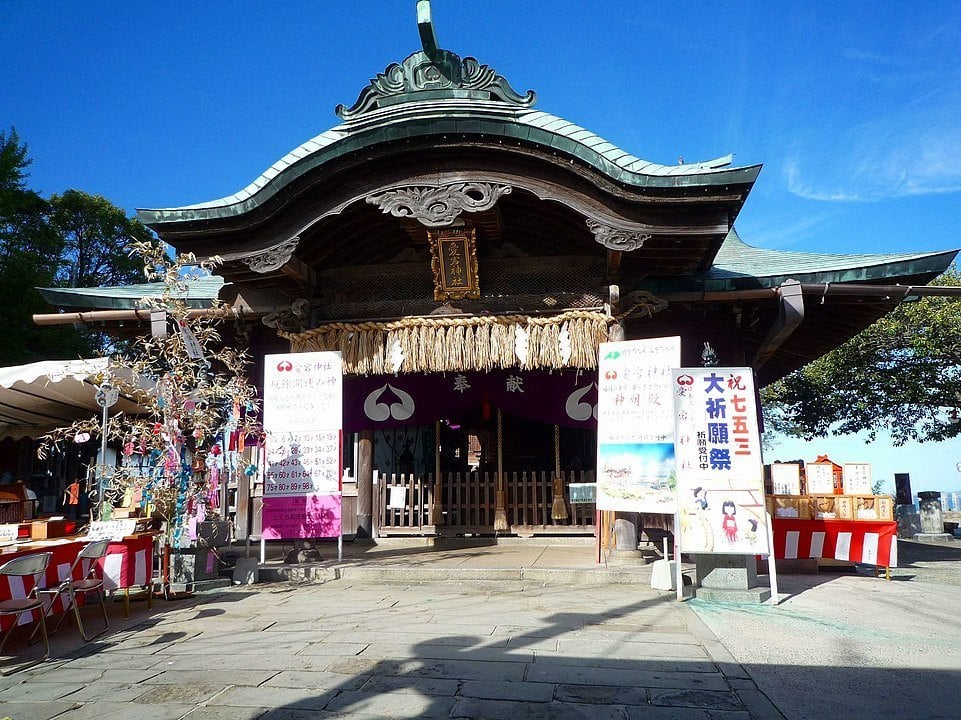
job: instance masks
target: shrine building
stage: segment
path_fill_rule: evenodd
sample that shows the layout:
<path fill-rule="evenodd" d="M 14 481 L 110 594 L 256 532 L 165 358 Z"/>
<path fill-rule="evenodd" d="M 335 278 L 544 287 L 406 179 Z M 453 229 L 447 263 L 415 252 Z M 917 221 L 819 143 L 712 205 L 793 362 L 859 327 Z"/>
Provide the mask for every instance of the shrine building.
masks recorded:
<path fill-rule="evenodd" d="M 947 269 L 957 252 L 840 255 L 787 252 L 753 247 L 740 238 L 734 226 L 762 166 L 734 166 L 730 155 L 704 162 L 663 165 L 643 159 L 537 107 L 534 90 L 518 91 L 489 64 L 439 48 L 427 6 L 418 16 L 422 48 L 370 79 L 353 103 L 336 106 L 339 123 L 279 159 L 250 185 L 222 198 L 183 207 L 139 210 L 140 219 L 175 250 L 224 259 L 215 275 L 195 283 L 190 301 L 201 310 L 217 297 L 229 303 L 256 357 L 283 351 L 340 350 L 344 363 L 344 465 L 357 490 L 358 532 L 384 535 L 493 533 L 498 509 L 506 515 L 506 532 L 521 534 L 594 533 L 594 506 L 566 503 L 568 483 L 591 482 L 595 463 L 597 345 L 610 340 L 681 336 L 683 365 L 750 366 L 763 387 L 850 339 L 907 299 L 936 289 L 922 287 Z M 151 286 L 49 290 L 43 294 L 71 320 L 135 319 L 135 303 Z"/>

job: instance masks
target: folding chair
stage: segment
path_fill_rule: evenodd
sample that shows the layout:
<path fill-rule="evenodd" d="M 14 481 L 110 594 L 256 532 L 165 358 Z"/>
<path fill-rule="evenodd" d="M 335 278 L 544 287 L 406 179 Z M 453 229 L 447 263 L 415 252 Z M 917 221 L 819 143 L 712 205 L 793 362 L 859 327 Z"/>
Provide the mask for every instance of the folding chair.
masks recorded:
<path fill-rule="evenodd" d="M 49 657 L 49 642 L 45 622 L 45 612 L 43 600 L 40 596 L 43 575 L 46 571 L 52 556 L 52 552 L 42 552 L 17 557 L 0 566 L 0 576 L 11 577 L 26 577 L 33 576 L 34 583 L 26 598 L 20 599 L 15 598 L 0 601 L 0 617 L 14 615 L 13 623 L 0 642 L 0 652 L 12 633 L 17 628 L 20 615 L 25 612 L 39 611 L 39 625 L 45 646 L 45 653 L 40 659 L 8 671 L 4 670 L 4 675 L 34 666 L 43 662 Z"/>
<path fill-rule="evenodd" d="M 54 594 L 50 604 L 51 610 L 60 595 L 66 594 L 69 598 L 77 623 L 81 635 L 86 642 L 103 634 L 108 628 L 109 623 L 105 603 L 105 591 L 103 578 L 97 576 L 97 561 L 105 556 L 110 540 L 104 539 L 88 543 L 82 548 L 71 567 L 67 579 L 62 582 Z M 99 592 L 101 605 L 104 621 L 104 628 L 97 633 L 88 637 L 85 632 L 77 599 L 78 595 L 85 597 L 92 592 Z M 84 560 L 90 560 L 89 568 L 81 580 L 73 580 L 74 572 L 78 565 L 82 565 Z M 61 625 L 68 611 L 64 611 L 51 632 L 55 632 Z"/>

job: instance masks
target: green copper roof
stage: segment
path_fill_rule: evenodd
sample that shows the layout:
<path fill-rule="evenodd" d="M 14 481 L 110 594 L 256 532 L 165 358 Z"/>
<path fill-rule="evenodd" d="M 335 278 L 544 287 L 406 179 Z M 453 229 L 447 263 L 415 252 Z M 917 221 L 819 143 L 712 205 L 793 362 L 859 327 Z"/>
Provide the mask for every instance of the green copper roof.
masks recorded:
<path fill-rule="evenodd" d="M 434 135 L 469 134 L 523 140 L 582 160 L 616 181 L 637 187 L 674 187 L 753 182 L 761 167 L 729 168 L 732 155 L 706 162 L 677 165 L 662 165 L 638 158 L 579 126 L 545 112 L 506 108 L 502 102 L 439 99 L 408 106 L 390 107 L 372 112 L 363 122 L 341 124 L 311 139 L 281 158 L 245 188 L 224 198 L 178 208 L 138 210 L 138 216 L 147 224 L 169 222 L 216 219 L 245 214 L 262 204 L 296 178 L 346 153 L 391 140 Z"/>
<path fill-rule="evenodd" d="M 134 309 L 140 307 L 137 302 L 145 297 L 161 296 L 165 287 L 163 283 L 144 283 L 131 285 L 73 288 L 37 288 L 45 300 L 53 306 L 60 307 L 79 307 L 91 309 Z M 187 293 L 183 296 L 189 308 L 208 308 L 217 297 L 224 282 L 223 278 L 212 275 L 190 280 Z"/>
<path fill-rule="evenodd" d="M 776 285 L 790 278 L 803 282 L 855 282 L 890 281 L 891 275 L 906 276 L 932 273 L 940 274 L 957 254 L 957 250 L 928 253 L 857 254 L 826 254 L 756 248 L 746 244 L 733 229 L 721 247 L 710 270 L 701 277 L 705 281 L 734 279 L 748 277 L 765 280 L 764 285 Z"/>
<path fill-rule="evenodd" d="M 710 269 L 702 274 L 685 278 L 650 278 L 634 283 L 634 289 L 658 293 L 681 292 L 686 291 L 707 292 L 776 287 L 789 279 L 804 283 L 859 283 L 888 285 L 901 284 L 924 285 L 945 271 L 958 253 L 957 249 L 946 251 L 923 253 L 853 254 L 829 254 L 765 249 L 751 246 L 741 240 L 736 230 L 732 230 L 720 248 Z"/>
<path fill-rule="evenodd" d="M 641 159 L 583 128 L 551 114 L 530 109 L 536 100 L 533 90 L 521 95 L 512 89 L 506 78 L 471 57 L 464 58 L 436 47 L 428 4 L 421 3 L 417 10 L 425 49 L 411 54 L 401 63 L 391 64 L 365 87 L 352 107 L 338 106 L 335 111 L 345 122 L 305 142 L 272 165 L 244 189 L 223 198 L 177 208 L 138 210 L 139 217 L 148 224 L 219 219 L 242 215 L 258 207 L 296 179 L 347 153 L 363 150 L 384 143 L 418 137 L 438 137 L 440 145 L 450 136 L 482 136 L 501 143 L 505 140 L 529 143 L 585 163 L 617 182 L 638 188 L 662 188 L 754 183 L 761 166 L 730 168 L 732 155 L 706 162 L 665 165 Z"/>

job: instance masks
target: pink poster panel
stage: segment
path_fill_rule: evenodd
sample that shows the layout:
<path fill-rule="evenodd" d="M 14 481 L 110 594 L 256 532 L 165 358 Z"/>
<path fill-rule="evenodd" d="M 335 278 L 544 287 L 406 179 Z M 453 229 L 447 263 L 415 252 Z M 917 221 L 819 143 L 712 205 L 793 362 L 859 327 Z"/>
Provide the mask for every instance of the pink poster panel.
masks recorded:
<path fill-rule="evenodd" d="M 264 497 L 262 524 L 262 535 L 265 540 L 323 538 L 337 537 L 341 534 L 342 524 L 342 499 L 340 495 L 314 494 L 304 495 Z"/>

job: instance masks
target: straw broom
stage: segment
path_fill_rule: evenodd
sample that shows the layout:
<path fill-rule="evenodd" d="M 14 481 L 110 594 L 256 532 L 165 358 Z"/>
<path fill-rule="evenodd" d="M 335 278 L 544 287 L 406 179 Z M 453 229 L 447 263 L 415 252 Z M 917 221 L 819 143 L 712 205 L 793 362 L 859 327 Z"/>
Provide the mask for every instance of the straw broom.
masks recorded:
<path fill-rule="evenodd" d="M 552 520 L 565 520 L 569 518 L 567 507 L 564 498 L 563 481 L 560 470 L 560 430 L 559 425 L 554 425 L 555 471 L 552 486 L 553 493 L 552 510 L 551 514 Z"/>
<path fill-rule="evenodd" d="M 509 528 L 506 513 L 506 492 L 504 491 L 503 474 L 503 439 L 502 412 L 499 408 L 497 411 L 497 461 L 498 465 L 497 484 L 495 496 L 495 506 L 494 529 L 495 533 L 500 532 L 507 532 Z"/>

